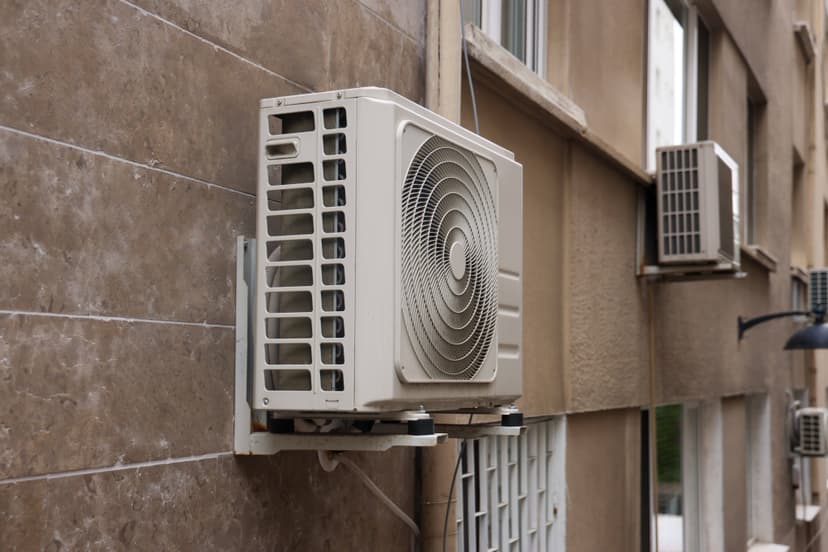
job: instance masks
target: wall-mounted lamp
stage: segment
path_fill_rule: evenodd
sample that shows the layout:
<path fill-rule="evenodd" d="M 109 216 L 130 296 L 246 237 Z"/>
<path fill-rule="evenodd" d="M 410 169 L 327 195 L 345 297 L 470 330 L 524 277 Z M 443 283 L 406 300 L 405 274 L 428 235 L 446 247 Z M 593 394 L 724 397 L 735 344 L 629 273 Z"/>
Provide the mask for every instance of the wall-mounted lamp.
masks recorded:
<path fill-rule="evenodd" d="M 809 349 L 828 349 L 828 324 L 825 324 L 825 309 L 816 309 L 812 311 L 788 311 L 764 315 L 745 320 L 740 316 L 738 320 L 738 336 L 740 341 L 748 329 L 760 324 L 777 318 L 797 316 L 808 316 L 812 319 L 812 323 L 798 330 L 790 336 L 784 348 L 786 350 Z"/>

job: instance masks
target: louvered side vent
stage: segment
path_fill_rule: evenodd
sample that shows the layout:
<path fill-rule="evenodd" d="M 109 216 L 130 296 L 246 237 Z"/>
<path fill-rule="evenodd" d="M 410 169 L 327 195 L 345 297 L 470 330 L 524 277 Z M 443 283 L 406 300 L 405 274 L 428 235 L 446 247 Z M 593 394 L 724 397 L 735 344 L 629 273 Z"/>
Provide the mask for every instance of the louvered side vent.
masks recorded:
<path fill-rule="evenodd" d="M 809 270 L 809 283 L 808 290 L 810 309 L 812 311 L 821 310 L 825 311 L 828 306 L 828 268 L 815 268 Z"/>
<path fill-rule="evenodd" d="M 476 376 L 493 346 L 498 313 L 498 263 L 496 193 L 474 154 L 439 137 L 432 137 L 422 145 L 410 164 L 402 190 L 401 253 L 402 284 L 404 299 L 403 320 L 418 360 L 432 378 L 470 380 Z"/>
<path fill-rule="evenodd" d="M 527 431 L 518 437 L 495 436 L 464 440 L 465 451 L 456 483 L 457 494 L 457 550 L 464 552 L 488 551 L 493 552 L 505 552 L 517 550 L 555 551 L 564 549 L 566 517 L 565 456 L 565 421 L 556 419 L 527 424 Z"/>
<path fill-rule="evenodd" d="M 353 380 L 350 332 L 353 305 L 349 299 L 349 280 L 353 278 L 352 238 L 348 231 L 353 225 L 353 191 L 348 174 L 354 169 L 349 149 L 353 144 L 345 106 L 267 114 L 267 137 L 264 143 L 265 197 L 258 197 L 259 217 L 264 223 L 265 234 L 259 233 L 266 258 L 257 277 L 264 278 L 264 311 L 261 318 L 265 331 L 261 345 L 264 349 L 265 386 L 268 391 L 307 392 L 333 395 L 344 392 Z"/>
<path fill-rule="evenodd" d="M 706 141 L 698 143 L 664 147 L 656 149 L 657 167 L 656 189 L 658 212 L 658 251 L 660 264 L 689 266 L 706 264 L 717 270 L 738 271 L 740 260 L 738 165 L 714 142 Z M 706 267 L 696 267 L 695 271 L 704 271 Z"/>
<path fill-rule="evenodd" d="M 698 147 L 690 147 L 683 149 L 673 149 L 661 151 L 659 177 L 661 184 L 659 191 L 662 208 L 662 256 L 686 259 L 689 256 L 703 254 L 702 243 L 702 231 L 700 215 L 700 195 L 699 184 Z"/>
<path fill-rule="evenodd" d="M 825 456 L 827 451 L 826 448 L 826 416 L 828 416 L 828 411 L 820 408 L 804 408 L 799 410 L 798 415 L 799 453 L 804 456 Z"/>

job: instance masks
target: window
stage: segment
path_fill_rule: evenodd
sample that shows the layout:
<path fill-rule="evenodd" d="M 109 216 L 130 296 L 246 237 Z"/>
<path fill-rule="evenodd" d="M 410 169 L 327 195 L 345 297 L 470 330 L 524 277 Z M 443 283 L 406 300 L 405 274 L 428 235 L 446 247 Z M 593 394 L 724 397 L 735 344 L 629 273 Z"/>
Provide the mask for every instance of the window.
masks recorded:
<path fill-rule="evenodd" d="M 707 139 L 707 125 L 709 45 L 709 32 L 697 14 L 695 7 L 686 5 L 682 0 L 650 0 L 648 19 L 647 134 L 647 170 L 655 170 L 655 147 L 673 145 Z"/>
<path fill-rule="evenodd" d="M 546 69 L 546 26 L 547 0 L 462 0 L 464 21 L 473 23 L 482 29 L 487 35 L 500 44 L 535 72 L 544 78 Z"/>
<path fill-rule="evenodd" d="M 756 195 L 757 189 L 756 176 L 756 139 L 758 111 L 758 107 L 754 102 L 748 101 L 747 126 L 747 167 L 746 182 L 744 194 L 744 203 L 743 216 L 745 232 L 745 244 L 756 244 Z"/>
<path fill-rule="evenodd" d="M 698 453 L 699 425 L 699 406 L 687 404 L 658 406 L 655 411 L 656 440 L 654 453 L 656 465 L 654 470 L 649 467 L 650 452 L 648 420 L 651 413 L 647 411 L 642 412 L 642 497 L 641 510 L 642 528 L 641 551 L 646 552 L 656 549 L 662 552 L 680 552 L 697 550 L 700 542 L 699 515 L 700 509 L 699 498 L 700 470 Z M 655 484 L 657 491 L 657 503 L 651 506 L 652 496 L 651 484 Z M 658 547 L 652 546 L 657 534 Z M 651 513 L 654 506 L 655 516 Z"/>
<path fill-rule="evenodd" d="M 527 430 L 518 437 L 492 436 L 464 440 L 465 450 L 456 482 L 457 550 L 463 552 L 482 550 L 507 552 L 513 550 L 563 550 L 565 546 L 566 505 L 565 466 L 565 419 L 560 418 L 539 422 L 527 421 Z"/>
<path fill-rule="evenodd" d="M 770 410 L 768 397 L 765 393 L 745 396 L 746 444 L 746 479 L 747 531 L 748 545 L 760 542 L 773 542 L 772 491 L 772 484 L 770 460 L 773 456 L 770 451 Z"/>
<path fill-rule="evenodd" d="M 679 552 L 685 550 L 696 550 L 698 546 L 698 468 L 697 445 L 697 408 L 683 405 L 669 405 L 656 408 L 656 475 L 658 487 L 658 507 L 656 519 L 658 536 L 658 550 L 662 552 Z"/>
<path fill-rule="evenodd" d="M 806 296 L 806 285 L 797 277 L 793 277 L 791 280 L 791 310 L 806 310 L 805 300 Z"/>
<path fill-rule="evenodd" d="M 791 234 L 790 261 L 793 266 L 804 267 L 808 266 L 807 257 L 807 213 L 810 206 L 805 193 L 805 164 L 794 151 L 794 160 L 792 176 L 791 221 Z"/>

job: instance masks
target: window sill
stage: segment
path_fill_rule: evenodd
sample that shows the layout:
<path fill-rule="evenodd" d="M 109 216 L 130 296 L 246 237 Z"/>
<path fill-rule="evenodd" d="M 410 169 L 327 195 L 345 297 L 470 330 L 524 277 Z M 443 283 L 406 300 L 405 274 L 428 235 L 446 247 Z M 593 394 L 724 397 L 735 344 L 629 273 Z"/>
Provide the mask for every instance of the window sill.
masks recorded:
<path fill-rule="evenodd" d="M 818 515 L 820 511 L 820 505 L 807 505 L 803 507 L 802 505 L 796 505 L 796 521 L 801 522 L 810 523 L 814 521 Z"/>
<path fill-rule="evenodd" d="M 775 544 L 771 543 L 755 542 L 750 544 L 748 548 L 748 552 L 789 552 L 790 548 L 786 545 Z"/>
<path fill-rule="evenodd" d="M 801 52 L 806 63 L 806 64 L 810 64 L 813 60 L 816 54 L 816 48 L 814 36 L 808 23 L 804 21 L 798 21 L 794 23 L 794 32 L 797 37 Z"/>
<path fill-rule="evenodd" d="M 778 260 L 766 250 L 759 245 L 751 244 L 741 244 L 740 249 L 741 253 L 745 255 L 765 268 L 770 272 L 776 272 L 778 264 Z"/>
<path fill-rule="evenodd" d="M 583 109 L 553 86 L 541 78 L 500 45 L 484 34 L 481 29 L 468 22 L 465 28 L 465 39 L 469 57 L 477 63 L 479 70 L 477 75 L 493 86 L 495 90 L 502 89 L 504 85 L 519 95 L 522 109 L 532 116 L 538 116 L 565 137 L 575 139 L 584 144 L 640 184 L 647 186 L 654 185 L 654 176 L 646 172 L 641 166 L 625 156 L 597 134 L 588 126 Z M 510 95 L 508 99 L 513 100 L 514 96 Z"/>
<path fill-rule="evenodd" d="M 808 272 L 800 266 L 794 265 L 790 266 L 791 277 L 796 279 L 800 281 L 803 285 L 808 285 Z"/>

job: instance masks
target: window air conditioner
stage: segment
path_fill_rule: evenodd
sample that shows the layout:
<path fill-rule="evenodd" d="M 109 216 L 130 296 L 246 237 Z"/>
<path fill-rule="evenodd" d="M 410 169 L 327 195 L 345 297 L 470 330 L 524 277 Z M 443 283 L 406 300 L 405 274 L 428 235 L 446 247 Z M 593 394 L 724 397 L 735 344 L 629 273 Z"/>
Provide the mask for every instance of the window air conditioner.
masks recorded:
<path fill-rule="evenodd" d="M 661 265 L 708 265 L 738 271 L 740 263 L 739 212 L 739 189 L 738 166 L 719 145 L 712 141 L 656 148 L 657 166 L 658 260 Z"/>
<path fill-rule="evenodd" d="M 828 306 L 828 268 L 823 267 L 821 268 L 813 268 L 809 270 L 809 278 L 808 291 L 810 310 L 812 312 L 819 310 L 825 311 Z"/>
<path fill-rule="evenodd" d="M 252 315 L 252 365 L 248 397 L 251 408 L 295 415 L 322 413 L 327 417 L 389 413 L 407 410 L 451 410 L 508 405 L 522 394 L 522 168 L 512 153 L 390 91 L 375 87 L 268 99 L 261 101 L 254 304 Z"/>
<path fill-rule="evenodd" d="M 796 409 L 795 424 L 793 433 L 794 441 L 791 445 L 794 452 L 804 456 L 826 456 L 828 449 L 828 409 L 808 407 Z"/>

